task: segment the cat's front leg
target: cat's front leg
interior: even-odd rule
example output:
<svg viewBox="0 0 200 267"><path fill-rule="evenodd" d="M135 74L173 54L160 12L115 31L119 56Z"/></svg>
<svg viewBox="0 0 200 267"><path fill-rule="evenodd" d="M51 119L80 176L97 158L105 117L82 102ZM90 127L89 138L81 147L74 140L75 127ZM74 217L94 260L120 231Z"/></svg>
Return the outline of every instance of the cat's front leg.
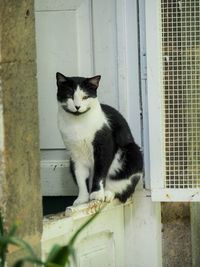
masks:
<svg viewBox="0 0 200 267"><path fill-rule="evenodd" d="M77 205L88 202L89 200L89 195L86 183L86 181L89 176L89 169L83 165L79 163L75 163L74 170L75 179L76 179L78 185L79 191L78 198L74 201L73 205Z"/></svg>
<svg viewBox="0 0 200 267"><path fill-rule="evenodd" d="M99 185L98 189L90 194L90 200L97 200L101 201L110 202L114 199L115 195L112 191L108 190L105 190L104 186L103 185L103 180L101 180L99 184Z"/></svg>
<svg viewBox="0 0 200 267"><path fill-rule="evenodd" d="M85 195L87 194L83 195L79 195L75 201L74 201L73 205L76 206L81 204L86 203L89 201L89 194L88 197Z"/></svg>
<svg viewBox="0 0 200 267"><path fill-rule="evenodd" d="M103 179L99 179L101 180L95 181L96 182L95 186L93 183L92 191L90 195L90 200L95 200L104 201L105 197L104 188L104 183Z"/></svg>
<svg viewBox="0 0 200 267"><path fill-rule="evenodd" d="M106 198L105 191L105 183L109 168L112 161L112 140L109 138L112 138L110 131L110 129L105 127L104 129L103 127L103 133L100 132L100 134L96 136L96 138L94 142L94 172L92 184L92 189L90 195L90 200L94 200L105 201L105 196ZM107 145L110 143L111 147Z"/></svg>

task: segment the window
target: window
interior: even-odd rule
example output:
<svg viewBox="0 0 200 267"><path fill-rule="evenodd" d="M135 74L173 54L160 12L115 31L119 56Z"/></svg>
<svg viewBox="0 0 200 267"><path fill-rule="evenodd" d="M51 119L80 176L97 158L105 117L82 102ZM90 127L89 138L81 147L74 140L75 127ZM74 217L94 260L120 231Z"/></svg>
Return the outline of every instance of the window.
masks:
<svg viewBox="0 0 200 267"><path fill-rule="evenodd" d="M149 98L150 116L157 112L157 117L156 128L152 128L154 123L150 117L150 130L152 141L154 145L159 134L159 140L154 149L150 140L151 152L151 168L158 168L158 171L152 171L152 196L153 200L164 201L196 201L200 199L200 114L200 12L200 4L198 0L183 0L179 1L173 0L161 0L154 4L154 12L156 12L154 20L154 33L157 39L157 52L151 45L156 41L151 39L147 56L149 70L148 71L148 78L151 74L151 70L154 73L148 88ZM153 101L151 93L154 89L155 84L154 99ZM152 51L156 57L152 59ZM154 102L156 102L156 107L152 106ZM148 38L153 38L148 33ZM152 149L156 150L152 154ZM153 79L157 79L156 83ZM147 13L147 20L149 18ZM156 70L151 69L156 68Z"/></svg>

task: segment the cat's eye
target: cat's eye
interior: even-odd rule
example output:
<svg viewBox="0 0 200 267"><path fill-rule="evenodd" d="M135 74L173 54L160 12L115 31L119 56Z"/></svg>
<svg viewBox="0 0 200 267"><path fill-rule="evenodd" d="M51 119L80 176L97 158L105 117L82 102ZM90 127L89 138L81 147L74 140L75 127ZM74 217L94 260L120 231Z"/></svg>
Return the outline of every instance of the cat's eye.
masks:
<svg viewBox="0 0 200 267"><path fill-rule="evenodd" d="M89 98L88 96L84 96L83 95L82 100L85 100Z"/></svg>

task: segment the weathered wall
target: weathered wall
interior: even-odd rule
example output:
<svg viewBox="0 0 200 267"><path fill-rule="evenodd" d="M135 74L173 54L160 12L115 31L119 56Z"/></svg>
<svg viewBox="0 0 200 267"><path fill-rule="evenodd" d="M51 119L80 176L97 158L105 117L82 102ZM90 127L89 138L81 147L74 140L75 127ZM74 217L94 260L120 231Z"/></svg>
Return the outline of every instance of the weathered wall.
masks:
<svg viewBox="0 0 200 267"><path fill-rule="evenodd" d="M162 203L162 235L163 267L191 267L192 265L191 237L190 214L190 207L189 203L181 203L173 202L171 203Z"/></svg>
<svg viewBox="0 0 200 267"><path fill-rule="evenodd" d="M0 187L4 187L0 194L0 202L8 229L16 219L21 223L18 231L18 235L23 237L36 246L40 243L40 239L42 230L42 218L39 158L38 116L37 93L36 66L35 31L34 8L34 0L0 0L0 80L1 84L0 89L0 136L1 134L0 143Z"/></svg>
<svg viewBox="0 0 200 267"><path fill-rule="evenodd" d="M190 204L191 225L191 231L192 249L192 266L195 267L199 267L200 265L200 203L198 202L193 202L191 203Z"/></svg>

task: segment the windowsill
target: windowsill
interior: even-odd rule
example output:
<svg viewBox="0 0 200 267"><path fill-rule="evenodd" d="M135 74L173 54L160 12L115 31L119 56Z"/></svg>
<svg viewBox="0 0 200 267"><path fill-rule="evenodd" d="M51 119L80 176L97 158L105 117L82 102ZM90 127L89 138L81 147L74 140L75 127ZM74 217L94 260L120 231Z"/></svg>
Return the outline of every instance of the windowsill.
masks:
<svg viewBox="0 0 200 267"><path fill-rule="evenodd" d="M88 217L94 214L102 207L104 208L100 213L96 222L103 220L110 220L113 214L118 214L116 218L121 218L124 216L131 216L130 212L132 209L132 207L135 212L135 208L139 205L143 205L145 201L151 202L150 197L150 191L144 189L138 186L135 193L133 195L125 204L120 203L116 198L110 203L103 202L97 201L91 201L87 203L76 206L68 206L64 212L59 213L45 216L43 220L43 224L42 245L44 255L49 251L53 244L57 243L62 244L66 244L70 239L72 235L81 225L84 222L88 219ZM96 223L93 224L96 225Z"/></svg>
<svg viewBox="0 0 200 267"><path fill-rule="evenodd" d="M82 204L75 206L70 206L66 208L65 212L63 212L55 214L51 214L44 217L43 222L45 224L47 224L53 221L56 221L61 219L72 218L72 217L76 219L80 218L94 214L101 208L104 210L112 209L113 208L124 205L125 206L130 204L131 202L132 204L132 198L129 198L125 204L121 203L116 199L115 199L110 203L102 202L97 200L93 200L87 203Z"/></svg>
<svg viewBox="0 0 200 267"><path fill-rule="evenodd" d="M127 200L125 204L124 204L118 201L120 200L115 199L111 202L110 203L93 200L87 203L82 204L75 206L67 206L64 212L57 213L55 214L51 214L44 216L43 223L47 224L53 221L58 221L56 220L71 218L76 219L81 218L94 214L101 208L104 210L113 209L111 208L119 207L123 205L125 206L130 204L134 202L134 197L141 194L147 197L151 197L151 191L147 190L142 187L142 181L140 181L137 186L136 190L132 197L131 197Z"/></svg>

